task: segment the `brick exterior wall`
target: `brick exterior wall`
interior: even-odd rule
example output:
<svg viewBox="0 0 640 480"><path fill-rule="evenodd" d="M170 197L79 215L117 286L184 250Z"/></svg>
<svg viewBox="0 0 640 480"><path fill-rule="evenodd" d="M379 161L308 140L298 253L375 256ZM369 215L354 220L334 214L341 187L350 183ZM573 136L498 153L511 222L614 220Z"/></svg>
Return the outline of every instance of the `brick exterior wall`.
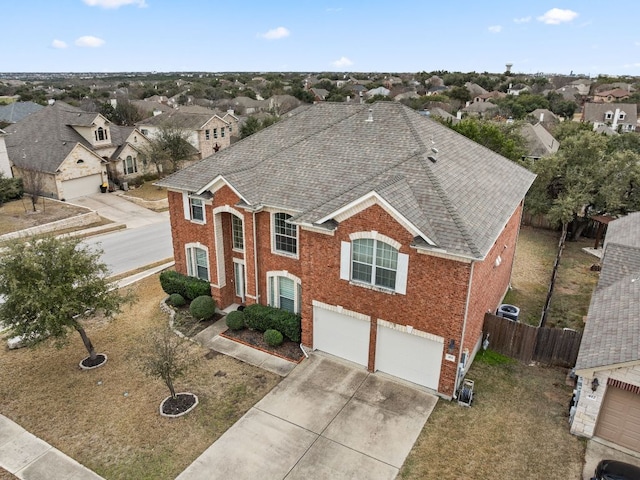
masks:
<svg viewBox="0 0 640 480"><path fill-rule="evenodd" d="M212 294L223 308L240 300L235 294L232 257L245 259L247 282L247 303L267 303L267 271L285 271L300 278L302 283L302 344L313 347L313 300L355 311L371 317L370 342L368 365L370 371L375 371L375 350L378 318L443 337L445 345L438 391L448 397L454 394L457 366L460 356L472 264L421 253L410 247L414 237L380 206L374 205L341 222L333 236L298 228L298 258L272 253L271 211L255 213L257 248L253 244L253 214L243 210L245 255L232 251L231 213L221 213L224 238L226 286L212 289ZM341 241L350 242L349 235L356 232L370 232L374 230L401 243L400 253L409 255L406 295L365 287L340 278ZM485 312L496 308L506 291L510 277L521 211L518 207L485 261L475 263L463 348L472 351L480 336ZM200 225L184 219L181 193L169 192L168 196L177 271L186 273L184 243L199 242L208 246L212 284L217 284L213 210L226 205L234 209L240 199L226 185L215 192L212 204L206 206L206 224ZM454 362L444 359L450 339L455 341ZM257 250L258 277L258 293L255 286L254 250ZM502 258L501 266L494 268L495 259L500 254Z"/></svg>

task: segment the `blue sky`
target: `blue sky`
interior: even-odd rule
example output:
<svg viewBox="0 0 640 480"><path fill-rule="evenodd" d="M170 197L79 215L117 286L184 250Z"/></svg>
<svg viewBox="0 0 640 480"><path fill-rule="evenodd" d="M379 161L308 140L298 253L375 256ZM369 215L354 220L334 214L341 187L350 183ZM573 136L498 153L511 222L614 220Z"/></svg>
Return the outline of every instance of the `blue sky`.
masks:
<svg viewBox="0 0 640 480"><path fill-rule="evenodd" d="M313 0L251 0L222 2L205 0L17 0L4 9L2 26L3 50L0 60L0 72L240 71L308 71L409 72L441 70L469 72L503 72L507 63L513 63L512 71L524 73L565 73L640 75L640 30L635 26L640 18L640 2L633 0L611 5L591 0L567 1L459 0L333 1Z"/></svg>

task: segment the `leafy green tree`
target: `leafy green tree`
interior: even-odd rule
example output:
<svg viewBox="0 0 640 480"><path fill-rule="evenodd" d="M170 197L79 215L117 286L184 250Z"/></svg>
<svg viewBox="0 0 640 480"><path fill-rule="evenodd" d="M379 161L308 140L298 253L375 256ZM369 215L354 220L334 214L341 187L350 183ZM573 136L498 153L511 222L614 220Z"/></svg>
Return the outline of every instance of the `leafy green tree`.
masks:
<svg viewBox="0 0 640 480"><path fill-rule="evenodd" d="M122 307L134 299L130 294L122 294L118 289L114 289L107 279L108 267L100 260L101 252L80 244L80 239L68 237L60 238L50 237L33 238L28 241L15 241L9 244L0 259L0 294L4 300L0 305L0 322L9 328L13 335L21 336L26 343L34 345L51 336L61 345L71 330L76 330L80 335L91 359L95 360L97 356L93 345L86 333L82 319L101 311L108 317L121 311Z"/></svg>
<svg viewBox="0 0 640 480"><path fill-rule="evenodd" d="M126 126L132 126L137 122L143 119L144 116L140 110L133 104L126 99L118 100L115 109L109 102L103 103L99 106L99 112L109 120L117 125Z"/></svg>
<svg viewBox="0 0 640 480"><path fill-rule="evenodd" d="M0 206L7 202L7 201L22 197L24 192L23 183L20 178L13 178L5 176L4 172L0 171Z"/></svg>
<svg viewBox="0 0 640 480"><path fill-rule="evenodd" d="M250 116L241 127L240 132L241 138L245 138L277 122L279 117L271 116L266 117L261 121L254 116Z"/></svg>
<svg viewBox="0 0 640 480"><path fill-rule="evenodd" d="M447 91L447 95L451 98L459 101L463 103L471 100L471 93L466 87L462 86L456 86Z"/></svg>
<svg viewBox="0 0 640 480"><path fill-rule="evenodd" d="M526 153L524 138L518 132L518 124L504 124L478 119L474 117L468 117L455 124L449 121L444 123L450 126L450 128L497 153L501 154L505 157L515 161L519 161Z"/></svg>

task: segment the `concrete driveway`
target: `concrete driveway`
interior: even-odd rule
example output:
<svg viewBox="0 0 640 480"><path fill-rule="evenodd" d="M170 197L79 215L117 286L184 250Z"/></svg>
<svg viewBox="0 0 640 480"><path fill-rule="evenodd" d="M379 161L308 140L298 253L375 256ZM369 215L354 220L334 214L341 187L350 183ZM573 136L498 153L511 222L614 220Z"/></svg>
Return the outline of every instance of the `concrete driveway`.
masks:
<svg viewBox="0 0 640 480"><path fill-rule="evenodd" d="M183 472L176 478L180 480L217 479L252 480L258 478L271 479L364 479L373 480L394 479L437 402L437 397L431 394L324 356L313 354L251 409Z"/></svg>
<svg viewBox="0 0 640 480"><path fill-rule="evenodd" d="M168 222L169 218L168 212L155 212L135 204L121 197L116 193L98 193L69 200L68 203L82 206L98 212L103 217L118 223L126 224L127 228L133 228L163 222Z"/></svg>
<svg viewBox="0 0 640 480"><path fill-rule="evenodd" d="M623 448L595 436L587 442L582 480L590 480L593 476L596 467L600 460L609 459L621 461L638 466L640 466L640 454Z"/></svg>

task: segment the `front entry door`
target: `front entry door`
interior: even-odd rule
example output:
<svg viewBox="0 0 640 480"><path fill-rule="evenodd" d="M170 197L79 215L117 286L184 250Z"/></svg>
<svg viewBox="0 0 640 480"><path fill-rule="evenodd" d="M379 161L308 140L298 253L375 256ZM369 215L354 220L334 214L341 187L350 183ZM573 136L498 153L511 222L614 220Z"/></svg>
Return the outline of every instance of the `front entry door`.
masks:
<svg viewBox="0 0 640 480"><path fill-rule="evenodd" d="M245 267L243 263L238 262L234 262L235 287L236 296L240 297L243 304L245 301Z"/></svg>

